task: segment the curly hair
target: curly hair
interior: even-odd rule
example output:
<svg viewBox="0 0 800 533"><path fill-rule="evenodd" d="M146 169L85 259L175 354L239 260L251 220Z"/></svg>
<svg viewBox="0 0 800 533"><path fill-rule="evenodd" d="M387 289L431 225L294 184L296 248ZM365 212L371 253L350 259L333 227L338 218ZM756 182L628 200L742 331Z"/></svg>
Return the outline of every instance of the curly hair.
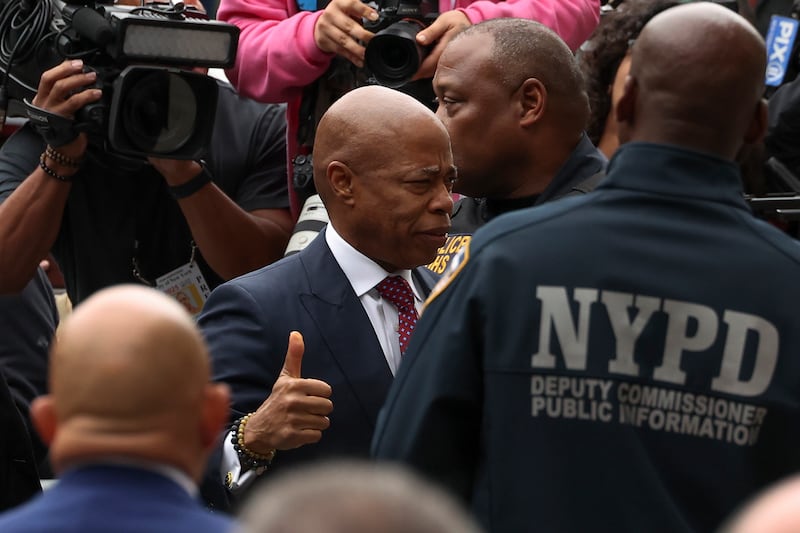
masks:
<svg viewBox="0 0 800 533"><path fill-rule="evenodd" d="M603 16L598 26L579 53L580 67L583 73L589 100L590 112L587 133L592 142L597 145L602 135L612 103L609 89L613 83L619 66L626 54L631 40L637 38L645 24L657 14L680 3L680 0L624 0L616 9Z"/></svg>

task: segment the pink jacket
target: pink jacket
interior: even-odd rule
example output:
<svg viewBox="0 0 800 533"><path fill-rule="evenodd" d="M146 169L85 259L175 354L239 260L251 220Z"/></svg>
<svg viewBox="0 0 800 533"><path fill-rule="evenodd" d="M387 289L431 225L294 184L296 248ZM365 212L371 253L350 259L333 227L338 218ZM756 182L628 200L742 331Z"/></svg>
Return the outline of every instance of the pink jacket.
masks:
<svg viewBox="0 0 800 533"><path fill-rule="evenodd" d="M218 19L234 24L241 29L236 65L227 72L228 78L242 95L264 102L289 102L287 117L288 121L287 136L289 162L297 152L296 132L299 101L303 88L313 82L327 70L333 55L320 50L314 42L314 27L322 11L300 11L295 0L221 0L217 15ZM468 0L439 0L440 11L461 9L473 24L489 19L515 17L536 20L553 29L573 50L578 48L594 29L599 21L599 0L508 0L504 1L480 0L472 2ZM292 210L295 216L299 213L297 201L292 197Z"/></svg>

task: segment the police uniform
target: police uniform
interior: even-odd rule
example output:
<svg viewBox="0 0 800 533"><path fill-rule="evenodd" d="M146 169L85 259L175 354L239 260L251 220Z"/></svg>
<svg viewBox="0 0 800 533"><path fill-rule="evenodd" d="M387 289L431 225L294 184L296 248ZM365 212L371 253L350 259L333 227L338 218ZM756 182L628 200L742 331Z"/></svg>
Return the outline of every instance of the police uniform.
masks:
<svg viewBox="0 0 800 533"><path fill-rule="evenodd" d="M799 243L751 215L743 199L738 168L731 162L675 147L634 142L621 148L610 162L607 178L592 194L501 217L475 234L448 286L431 295L384 407L372 446L377 458L406 461L463 496L490 532L550 531L673 532L714 530L737 506L767 484L800 469L800 251Z"/></svg>
<svg viewBox="0 0 800 533"><path fill-rule="evenodd" d="M578 144L544 191L540 194L522 198L504 199L464 197L455 204L452 216L452 226L445 244L437 252L437 256L427 267L429 271L438 276L444 273L452 259L464 245L470 241L471 237L477 229L501 214L538 205L567 196L584 193L593 189L604 175L603 171L607 162L605 156L595 147L584 132Z"/></svg>

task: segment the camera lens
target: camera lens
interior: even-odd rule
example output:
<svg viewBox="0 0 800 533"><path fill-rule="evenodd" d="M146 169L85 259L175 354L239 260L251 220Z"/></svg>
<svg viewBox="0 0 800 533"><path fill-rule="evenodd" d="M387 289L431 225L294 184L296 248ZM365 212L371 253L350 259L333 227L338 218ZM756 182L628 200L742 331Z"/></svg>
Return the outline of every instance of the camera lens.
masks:
<svg viewBox="0 0 800 533"><path fill-rule="evenodd" d="M395 71L403 69L407 65L414 61L406 46L385 46L380 49L380 60L387 70Z"/></svg>
<svg viewBox="0 0 800 533"><path fill-rule="evenodd" d="M194 91L184 78L173 72L163 70L148 73L131 86L126 96L123 111L123 126L128 137L134 146L141 151L154 154L168 154L177 151L191 139L194 131L198 107Z"/></svg>
<svg viewBox="0 0 800 533"><path fill-rule="evenodd" d="M113 88L108 116L108 144L113 151L134 157L149 156L188 160L202 158L210 144L216 113L219 86L217 80L200 73L167 67L135 65L126 67L113 79Z"/></svg>
<svg viewBox="0 0 800 533"><path fill-rule="evenodd" d="M366 65L375 77L378 82L387 87L396 88L406 84L418 69L428 50L416 43L416 35L424 27L421 22L414 20L404 20L395 23L376 34L367 46L365 56Z"/></svg>

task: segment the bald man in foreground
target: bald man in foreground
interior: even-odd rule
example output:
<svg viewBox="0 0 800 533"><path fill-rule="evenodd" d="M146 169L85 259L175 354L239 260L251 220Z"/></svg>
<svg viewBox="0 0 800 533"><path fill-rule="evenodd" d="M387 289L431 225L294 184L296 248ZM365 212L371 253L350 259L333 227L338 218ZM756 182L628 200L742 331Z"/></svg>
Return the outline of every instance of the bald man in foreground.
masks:
<svg viewBox="0 0 800 533"><path fill-rule="evenodd" d="M298 468L291 472L271 476L268 482L251 496L239 516L242 524L241 533L481 533L474 521L462 506L452 497L404 468L376 464L369 460L328 460Z"/></svg>
<svg viewBox="0 0 800 533"><path fill-rule="evenodd" d="M796 474L772 485L757 495L732 517L724 527L720 529L719 533L795 533L800 531L800 474Z"/></svg>
<svg viewBox="0 0 800 533"><path fill-rule="evenodd" d="M268 468L278 470L324 457L337 456L366 457L379 410L398 367L419 310L430 289L415 268L428 263L445 240L453 205L450 193L455 176L449 137L443 125L430 110L409 96L382 86L357 88L334 103L321 120L315 140L314 169L315 186L329 214L330 224L306 249L275 264L222 285L212 293L200 320L213 357L214 379L229 384L232 391L231 433L227 435L218 472L210 471L227 487L227 494L205 492L212 505L226 506L225 496L239 494Z"/></svg>
<svg viewBox="0 0 800 533"><path fill-rule="evenodd" d="M176 301L152 289L135 286L119 286L98 292L75 309L74 313L64 322L51 354L49 395L36 399L30 413L44 442L49 445L51 462L60 479L56 486L29 503L0 517L0 532L15 533L48 531L85 533L94 531L218 533L231 530L229 518L211 514L199 503L196 483L201 477L207 457L227 417L228 392L226 386L209 383L210 369L207 349L191 317Z"/></svg>
<svg viewBox="0 0 800 533"><path fill-rule="evenodd" d="M491 532L712 532L731 511L760 488L800 468L800 316L800 245L778 230L754 217L743 200L740 172L733 159L741 145L759 140L766 125L763 89L766 55L764 41L744 19L720 5L702 2L670 8L649 21L632 48L632 65L618 113L624 144L610 161L607 178L593 193L499 218L478 231L460 258L460 268L445 287L431 296L385 406L373 445L377 458L405 461L462 495Z"/></svg>

